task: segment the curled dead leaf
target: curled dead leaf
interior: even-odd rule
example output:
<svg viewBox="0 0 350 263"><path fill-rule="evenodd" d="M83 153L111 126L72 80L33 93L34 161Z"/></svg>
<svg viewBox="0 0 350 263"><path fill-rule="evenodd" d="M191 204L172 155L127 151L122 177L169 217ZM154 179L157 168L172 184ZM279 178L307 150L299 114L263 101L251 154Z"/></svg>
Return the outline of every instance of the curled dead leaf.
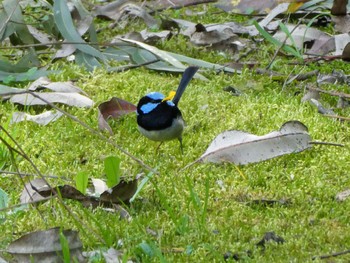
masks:
<svg viewBox="0 0 350 263"><path fill-rule="evenodd" d="M101 103L98 107L98 121L99 129L104 130L108 130L112 136L113 132L107 121L110 118L117 119L126 114L137 111L136 110L136 106L133 104L120 98L114 97L108 101Z"/></svg>

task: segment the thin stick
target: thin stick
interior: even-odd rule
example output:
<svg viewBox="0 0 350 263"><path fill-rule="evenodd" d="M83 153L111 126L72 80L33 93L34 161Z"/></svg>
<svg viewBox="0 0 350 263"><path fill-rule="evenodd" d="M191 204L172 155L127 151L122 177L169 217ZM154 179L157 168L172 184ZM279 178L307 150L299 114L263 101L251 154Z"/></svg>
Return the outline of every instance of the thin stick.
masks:
<svg viewBox="0 0 350 263"><path fill-rule="evenodd" d="M11 210L22 206L24 205L28 205L40 203L56 198L57 198L57 195L54 195L50 196L43 198L39 200L32 201L25 203L23 203L19 204L6 207L0 209L0 212L5 211Z"/></svg>
<svg viewBox="0 0 350 263"><path fill-rule="evenodd" d="M322 145L327 145L341 147L346 147L344 146L346 145L337 143L325 142L316 141L313 141L309 142L309 144Z"/></svg>
<svg viewBox="0 0 350 263"><path fill-rule="evenodd" d="M349 117L345 117L337 115L334 115L324 114L324 116L332 118L336 118L341 120L350 121L350 118Z"/></svg>
<svg viewBox="0 0 350 263"><path fill-rule="evenodd" d="M0 174L11 175L18 175L22 177L37 176L37 174L30 173L26 173L16 172L10 171L0 170ZM69 181L73 181L73 180L66 177L62 177L51 175L43 175L44 178L63 179L61 180Z"/></svg>

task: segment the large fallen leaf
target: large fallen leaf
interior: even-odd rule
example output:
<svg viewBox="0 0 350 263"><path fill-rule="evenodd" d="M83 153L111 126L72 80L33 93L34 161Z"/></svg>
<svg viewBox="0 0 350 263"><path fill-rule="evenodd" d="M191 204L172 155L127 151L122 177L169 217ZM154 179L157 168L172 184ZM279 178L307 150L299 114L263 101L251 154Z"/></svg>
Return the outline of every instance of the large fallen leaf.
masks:
<svg viewBox="0 0 350 263"><path fill-rule="evenodd" d="M274 131L268 134L261 136L255 135L241 131L236 130L226 131L216 137L205 152L198 161L218 163L227 162L231 162L237 164L245 164L254 163L262 161L286 154L299 152L311 147L309 143L311 140L307 127L302 123L298 121L288 121L282 125L279 131Z"/></svg>
<svg viewBox="0 0 350 263"><path fill-rule="evenodd" d="M32 91L36 91L40 88L44 88L52 90L52 91L70 93L81 93L86 94L83 90L76 86L70 81L62 82L53 82L49 79L46 77L40 77L40 78L33 82L28 88L28 90Z"/></svg>
<svg viewBox="0 0 350 263"><path fill-rule="evenodd" d="M87 97L77 93L73 93L51 92L44 92L42 93L36 92L33 93L46 101L37 98L30 94L20 94L12 96L10 100L12 103L16 103L28 106L37 105L48 105L45 101L52 103L60 103L65 104L70 106L83 107L92 107L94 103L91 99L87 98Z"/></svg>
<svg viewBox="0 0 350 263"><path fill-rule="evenodd" d="M61 243L61 235L65 236L70 253L71 262L85 262L84 258L82 255L82 244L79 238L77 231L69 230L62 230L58 227L47 230L32 232L23 236L11 243L8 247L7 252L13 255L17 262L24 262L22 263L31 262L63 262L63 246Z"/></svg>

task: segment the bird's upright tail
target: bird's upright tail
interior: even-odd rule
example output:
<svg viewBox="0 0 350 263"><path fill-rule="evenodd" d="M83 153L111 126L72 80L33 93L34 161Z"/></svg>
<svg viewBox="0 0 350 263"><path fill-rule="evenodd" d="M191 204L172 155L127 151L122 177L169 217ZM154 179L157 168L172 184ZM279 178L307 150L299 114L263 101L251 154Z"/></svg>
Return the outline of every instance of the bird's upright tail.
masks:
<svg viewBox="0 0 350 263"><path fill-rule="evenodd" d="M172 101L173 101L174 104L177 105L185 89L199 68L195 66L189 66L184 72L182 78L178 87L175 95Z"/></svg>

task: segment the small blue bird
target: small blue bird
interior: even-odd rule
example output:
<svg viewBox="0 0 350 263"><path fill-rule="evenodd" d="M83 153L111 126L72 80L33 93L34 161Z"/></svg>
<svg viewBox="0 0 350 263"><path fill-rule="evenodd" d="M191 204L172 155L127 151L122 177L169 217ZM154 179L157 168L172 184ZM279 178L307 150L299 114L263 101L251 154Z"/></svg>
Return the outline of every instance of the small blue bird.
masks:
<svg viewBox="0 0 350 263"><path fill-rule="evenodd" d="M184 72L176 93L171 92L167 98L162 94L158 92L152 92L141 98L137 106L137 121L139 130L143 135L151 140L161 142L175 139L179 139L181 151L183 151L182 140L182 135L185 124L181 112L177 106L182 95L185 89L199 68L191 65Z"/></svg>

